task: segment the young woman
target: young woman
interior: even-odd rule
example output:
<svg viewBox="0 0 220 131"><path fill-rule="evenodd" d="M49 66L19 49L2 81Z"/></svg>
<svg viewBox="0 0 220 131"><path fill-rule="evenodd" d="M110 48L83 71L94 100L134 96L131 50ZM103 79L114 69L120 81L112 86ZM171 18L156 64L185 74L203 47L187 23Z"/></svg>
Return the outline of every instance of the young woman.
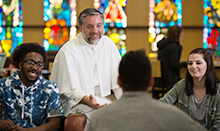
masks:
<svg viewBox="0 0 220 131"><path fill-rule="evenodd" d="M209 130L220 130L220 87L219 80L216 76L215 69L212 58L211 54L206 50L202 48L197 48L192 50L189 55L187 61L187 67L186 78L181 80L175 84L171 90L167 92L165 96L158 100L164 103L173 104L178 103L178 107L185 112L190 115L193 119L197 121L202 125Z"/></svg>
<svg viewBox="0 0 220 131"><path fill-rule="evenodd" d="M186 62L180 62L180 60L182 49L182 45L181 41L183 32L181 27L179 27L176 25L169 28L168 27L168 32L166 33L166 37L165 37L160 41L157 43L158 51L158 60L162 61L161 62L162 70L162 74L165 88L171 89L175 83L179 81L180 79L179 69L183 67L186 67ZM155 84L156 87L158 83L159 84L160 84L161 81L158 82L156 79Z"/></svg>
<svg viewBox="0 0 220 131"><path fill-rule="evenodd" d="M180 62L180 60L182 49L182 45L181 41L183 33L182 28L175 25L173 26L168 28L168 31L163 39L157 43L158 51L158 60L162 61L161 62L162 74L163 79L161 82L161 79L155 78L155 82L154 86L156 87L160 87L164 86L165 87L169 90L173 87L174 84L180 80L180 74L179 72L180 68L185 67L186 67L186 62ZM153 97L157 99L159 99L160 98L159 93L162 93L159 91L154 91L153 93ZM163 84L161 83L162 81L163 83Z"/></svg>

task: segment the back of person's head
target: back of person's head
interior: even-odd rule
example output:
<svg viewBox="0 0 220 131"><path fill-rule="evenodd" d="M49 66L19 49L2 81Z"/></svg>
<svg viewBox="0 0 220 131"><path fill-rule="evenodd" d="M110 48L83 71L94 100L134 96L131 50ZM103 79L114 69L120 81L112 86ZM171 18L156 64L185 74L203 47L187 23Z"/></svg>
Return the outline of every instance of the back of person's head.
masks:
<svg viewBox="0 0 220 131"><path fill-rule="evenodd" d="M39 43L24 43L20 45L19 45L14 49L11 57L12 61L12 64L17 68L19 68L19 62L22 62L26 56L27 53L34 52L41 54L41 55L43 58L43 62L46 63L46 51L44 50L44 46L43 48Z"/></svg>
<svg viewBox="0 0 220 131"><path fill-rule="evenodd" d="M93 8L88 8L84 10L80 13L80 14L78 18L78 22L79 26L81 26L82 27L84 23L84 18L87 16L95 15L99 15L101 18L104 25L104 18L103 14L99 11Z"/></svg>
<svg viewBox="0 0 220 131"><path fill-rule="evenodd" d="M189 56L192 54L201 54L203 55L203 59L204 59L207 65L206 74L205 73L206 77L205 83L206 87L206 91L211 94L212 94L212 95L216 93L217 86L216 85L219 81L219 80L216 75L215 70L215 69L211 53L205 49L203 48L197 48L195 49L194 49L190 52L188 57L187 60L188 61ZM187 69L186 76L186 92L188 95L193 94L193 88L192 90L193 84L193 79L188 70Z"/></svg>
<svg viewBox="0 0 220 131"><path fill-rule="evenodd" d="M149 85L149 84L151 77L151 67L150 62L148 58L145 53L145 50L138 50L136 51L131 51L126 54L125 55L122 59L119 66L119 76L121 83L122 86L125 91L146 91Z"/></svg>
<svg viewBox="0 0 220 131"><path fill-rule="evenodd" d="M182 32L182 28L176 25L172 26L168 28L168 32L166 34L167 38L172 40L176 42L180 42L180 38L179 40L180 36L181 32Z"/></svg>

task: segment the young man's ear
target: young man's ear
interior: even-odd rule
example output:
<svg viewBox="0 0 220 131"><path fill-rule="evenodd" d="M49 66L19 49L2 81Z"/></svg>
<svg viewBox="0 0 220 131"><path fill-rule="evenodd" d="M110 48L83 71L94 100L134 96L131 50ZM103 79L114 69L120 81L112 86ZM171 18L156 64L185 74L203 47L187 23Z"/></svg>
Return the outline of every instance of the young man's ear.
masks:
<svg viewBox="0 0 220 131"><path fill-rule="evenodd" d="M121 81L119 77L118 76L117 84L121 87L123 92L125 92L125 91L121 83Z"/></svg>
<svg viewBox="0 0 220 131"><path fill-rule="evenodd" d="M22 68L22 62L19 62L19 66L18 64L20 71Z"/></svg>
<svg viewBox="0 0 220 131"><path fill-rule="evenodd" d="M120 78L118 76L117 83L120 87L122 87Z"/></svg>
<svg viewBox="0 0 220 131"><path fill-rule="evenodd" d="M149 80L149 85L147 89L147 92L149 92L149 91L152 87L154 84L154 78L151 74L150 82Z"/></svg>

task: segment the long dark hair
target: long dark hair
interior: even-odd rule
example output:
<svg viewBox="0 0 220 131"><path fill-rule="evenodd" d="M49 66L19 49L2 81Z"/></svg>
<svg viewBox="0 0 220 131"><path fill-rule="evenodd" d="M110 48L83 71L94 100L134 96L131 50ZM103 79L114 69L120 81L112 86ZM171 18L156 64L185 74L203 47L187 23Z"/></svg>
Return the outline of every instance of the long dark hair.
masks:
<svg viewBox="0 0 220 131"><path fill-rule="evenodd" d="M181 32L182 32L182 27L180 27L176 25L173 26L168 28L168 32L166 33L167 37L168 38L176 42L180 42L180 41L179 37Z"/></svg>
<svg viewBox="0 0 220 131"><path fill-rule="evenodd" d="M212 59L212 55L205 49L201 48L197 48L193 50L189 53L189 55L194 54L203 54L203 58L206 62L207 64L206 77L205 84L206 88L206 92L212 94L210 95L215 95L217 91L217 85L220 81L217 77L216 74L214 64ZM185 77L186 82L185 91L187 95L189 95L193 94L193 88L194 82L193 84L193 79L188 70L187 68L186 75L186 79ZM189 57L188 55L187 62Z"/></svg>

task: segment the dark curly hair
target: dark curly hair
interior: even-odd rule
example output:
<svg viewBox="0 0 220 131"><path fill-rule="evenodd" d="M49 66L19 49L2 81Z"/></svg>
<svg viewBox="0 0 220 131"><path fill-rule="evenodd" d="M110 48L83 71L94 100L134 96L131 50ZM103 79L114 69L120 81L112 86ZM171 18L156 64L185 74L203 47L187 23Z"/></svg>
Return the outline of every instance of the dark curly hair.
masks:
<svg viewBox="0 0 220 131"><path fill-rule="evenodd" d="M11 57L12 63L16 68L19 68L19 62L23 61L26 56L27 53L31 52L35 52L41 54L41 55L43 58L43 62L46 63L46 51L44 50L44 46L43 48L39 43L24 43L20 45L19 45L14 49Z"/></svg>

